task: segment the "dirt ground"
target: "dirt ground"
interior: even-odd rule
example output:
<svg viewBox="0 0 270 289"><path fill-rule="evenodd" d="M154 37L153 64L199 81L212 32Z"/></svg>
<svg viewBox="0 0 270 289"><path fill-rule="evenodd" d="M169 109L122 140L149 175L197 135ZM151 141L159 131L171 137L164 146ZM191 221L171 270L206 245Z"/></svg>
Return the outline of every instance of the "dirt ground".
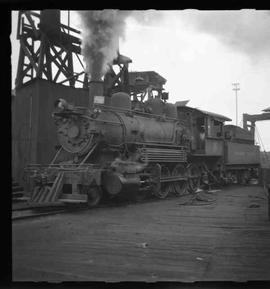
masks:
<svg viewBox="0 0 270 289"><path fill-rule="evenodd" d="M191 282L196 281L227 281L270 280L270 223L268 217L266 192L260 187L231 187L215 192L211 195L213 202L201 204L184 205L180 197L161 201L153 200L137 204L124 204L44 217L37 219L16 221L12 223L13 281L49 281L53 282L64 281L175 281Z"/></svg>

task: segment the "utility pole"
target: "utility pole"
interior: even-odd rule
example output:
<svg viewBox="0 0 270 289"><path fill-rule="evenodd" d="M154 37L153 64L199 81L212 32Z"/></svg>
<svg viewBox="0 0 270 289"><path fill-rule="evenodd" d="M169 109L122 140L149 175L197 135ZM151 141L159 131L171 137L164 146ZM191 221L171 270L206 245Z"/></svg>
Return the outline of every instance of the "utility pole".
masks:
<svg viewBox="0 0 270 289"><path fill-rule="evenodd" d="M236 127L238 124L238 100L237 91L240 90L239 83L232 83L233 87L234 86L233 90L235 91L236 99Z"/></svg>

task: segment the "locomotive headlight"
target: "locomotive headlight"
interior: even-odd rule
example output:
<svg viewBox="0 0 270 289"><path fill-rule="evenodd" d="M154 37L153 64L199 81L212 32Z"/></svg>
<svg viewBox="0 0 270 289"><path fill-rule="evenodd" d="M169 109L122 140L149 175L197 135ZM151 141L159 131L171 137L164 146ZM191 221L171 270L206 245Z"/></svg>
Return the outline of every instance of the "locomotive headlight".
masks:
<svg viewBox="0 0 270 289"><path fill-rule="evenodd" d="M95 108L94 111L95 114L97 114L101 113L101 109L99 108Z"/></svg>

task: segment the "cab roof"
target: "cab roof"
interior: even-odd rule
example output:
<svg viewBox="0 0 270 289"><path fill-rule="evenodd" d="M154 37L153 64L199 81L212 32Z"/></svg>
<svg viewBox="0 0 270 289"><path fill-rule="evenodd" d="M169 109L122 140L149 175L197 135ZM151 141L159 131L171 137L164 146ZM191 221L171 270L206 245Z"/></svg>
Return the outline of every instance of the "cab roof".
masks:
<svg viewBox="0 0 270 289"><path fill-rule="evenodd" d="M177 109L193 111L196 111L206 116L208 116L212 117L216 120L223 122L227 121L231 121L231 119L227 117L220 114L215 113L211 112L210 112L196 108L191 108L193 107L179 105L178 107L177 105Z"/></svg>

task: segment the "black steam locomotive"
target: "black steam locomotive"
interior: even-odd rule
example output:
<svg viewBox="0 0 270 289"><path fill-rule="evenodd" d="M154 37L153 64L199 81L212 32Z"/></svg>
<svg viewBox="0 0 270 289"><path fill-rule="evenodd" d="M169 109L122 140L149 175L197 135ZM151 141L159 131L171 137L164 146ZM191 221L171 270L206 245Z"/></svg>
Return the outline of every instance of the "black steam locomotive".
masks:
<svg viewBox="0 0 270 289"><path fill-rule="evenodd" d="M102 81L90 81L89 94L90 102L88 107L76 107L68 103L63 99L58 99L55 104L56 109L53 115L56 126L60 147L53 160L50 164L45 166L29 165L27 169L33 189L31 196L31 203L47 205L54 203L86 203L90 206L94 206L99 203L102 197L130 196L141 199L148 194L152 194L159 198L165 198L171 193L179 196L184 195L196 190L202 184L225 184L231 182L246 182L255 174L259 166L259 147L254 145L254 139L249 131L240 128L232 125L223 125L230 119L220 115L189 107L182 101L172 104L168 102L168 93L164 92L162 87L166 80L154 71L140 72L128 72L129 59L119 56L115 62L120 68L120 72L115 73L112 65Z"/></svg>

